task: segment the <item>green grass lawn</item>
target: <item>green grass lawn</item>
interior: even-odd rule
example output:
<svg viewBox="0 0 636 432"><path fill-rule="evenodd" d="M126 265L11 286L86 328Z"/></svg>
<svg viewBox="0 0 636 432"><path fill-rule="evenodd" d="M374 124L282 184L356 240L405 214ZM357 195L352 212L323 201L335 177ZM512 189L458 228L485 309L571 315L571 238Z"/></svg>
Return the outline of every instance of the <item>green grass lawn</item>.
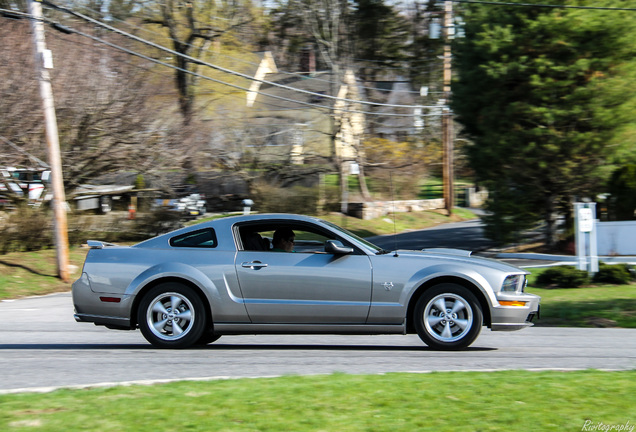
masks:
<svg viewBox="0 0 636 432"><path fill-rule="evenodd" d="M70 290L70 283L65 283L57 277L56 251L52 249L30 252L16 252L0 255L0 299L17 298L27 296L49 294L49 293L66 291ZM80 274L84 259L88 250L80 247L75 247L69 249L70 275L72 280L77 279Z"/></svg>
<svg viewBox="0 0 636 432"><path fill-rule="evenodd" d="M415 230L428 228L449 222L474 219L475 215L467 209L456 208L451 218L440 211L413 212L405 213L395 213L395 218L392 214L382 218L367 220L363 220L350 217L346 217L340 214L332 214L320 216L321 218L343 227L352 232L362 237L369 237L379 235L384 235L404 232L410 230Z"/></svg>
<svg viewBox="0 0 636 432"><path fill-rule="evenodd" d="M167 431L338 431L450 431L581 431L584 426L636 424L636 371L608 372L591 371L543 372L513 371L481 373L471 372L442 372L426 374L395 373L369 376L336 374L324 376L289 376L278 378L244 379L204 382L182 382L158 385L56 391L45 394L0 395L0 431Z"/></svg>
<svg viewBox="0 0 636 432"><path fill-rule="evenodd" d="M604 327L613 327L636 328L636 285L596 285L577 288L539 288L533 285L536 276L544 269L525 269L533 272L529 279L528 292L541 296L541 319L537 321L537 325L544 326Z"/></svg>

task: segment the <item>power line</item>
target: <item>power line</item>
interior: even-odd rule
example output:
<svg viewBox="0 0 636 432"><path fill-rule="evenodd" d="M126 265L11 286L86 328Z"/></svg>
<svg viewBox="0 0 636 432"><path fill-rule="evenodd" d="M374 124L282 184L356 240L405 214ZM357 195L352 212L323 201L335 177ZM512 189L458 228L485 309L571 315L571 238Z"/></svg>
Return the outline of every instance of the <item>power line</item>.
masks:
<svg viewBox="0 0 636 432"><path fill-rule="evenodd" d="M31 16L30 14L10 9L8 9L0 8L0 15L1 15L7 18L12 19L30 18Z"/></svg>
<svg viewBox="0 0 636 432"><path fill-rule="evenodd" d="M270 109L262 109L252 108L251 112L261 112L265 113L269 112L296 111L304 109L302 107L295 108L278 105L268 102L263 101L261 104L271 107ZM144 71L167 77L167 75L154 69L151 67L145 67L139 64L124 62L126 64ZM76 40L70 40L65 38L57 32L52 35L62 38L67 43L72 43L84 47L93 47ZM100 38L93 37L82 33L73 29L66 28L67 30L72 30L70 33L74 33L95 40L99 43L103 43ZM244 99L244 96L240 96L234 93L229 92L222 95L225 97L230 97L240 99ZM437 114L424 114L421 116L437 116ZM177 68L172 65L166 64L169 68L173 69ZM368 113L366 114L384 115L384 113ZM311 104L312 107L322 107L322 106L315 104ZM332 82L327 80L321 80L317 78L312 78L314 79L326 82ZM409 117L413 116L409 114L400 116ZM265 93L260 93L266 96L271 96ZM292 75L297 75L299 74L285 73ZM122 60L114 60L118 62L122 62ZM136 54L130 54L137 56ZM192 73L189 70L188 73ZM242 86L241 89L245 89ZM68 31L64 33L69 33Z"/></svg>
<svg viewBox="0 0 636 432"><path fill-rule="evenodd" d="M42 3L52 8L72 15L95 24L113 32L176 56L179 56L195 64L203 65L222 72L240 77L251 81L255 81L292 91L316 97L347 102L380 107L403 108L413 109L418 106L410 105L386 104L360 100L355 100L317 93L284 85L277 83L264 80L257 80L251 76L216 65L201 60L178 52L144 39L128 33L87 16L64 7L58 6L45 0L42 0ZM264 93L258 92L257 93L297 103L313 106L313 104L301 101L294 100ZM193 74L202 78L212 80L222 84L230 85L243 90L250 91L241 87L226 83L198 74ZM437 108L437 106L420 106L423 108ZM177 69L189 73L186 69L174 67ZM332 108L319 105L314 105L326 109ZM167 65L161 61L161 64Z"/></svg>
<svg viewBox="0 0 636 432"><path fill-rule="evenodd" d="M36 162L39 166L47 168L50 168L50 165L38 158L34 155L23 149L3 136L0 136L0 140L4 142L10 146L15 150L22 153L27 156L31 160Z"/></svg>
<svg viewBox="0 0 636 432"><path fill-rule="evenodd" d="M235 84L230 83L201 74L181 68L123 47L103 39L72 28L67 27L66 30L88 38L126 53L163 66L186 73L199 78L244 91L250 91L248 88ZM289 102L326 110L332 110L332 107L317 104L265 93L261 92L257 92L261 95ZM413 114L385 113L372 112L346 109L341 109L341 111L369 115L377 115L397 117L413 117ZM438 106L431 107L399 105L398 107L402 107L410 109L421 108L438 108ZM421 114L420 117L437 116L440 114ZM380 104L380 106L386 106L395 107L395 105ZM52 22L44 17L43 21ZM316 93L316 95L323 97L324 95ZM348 99L339 99L343 101Z"/></svg>
<svg viewBox="0 0 636 432"><path fill-rule="evenodd" d="M84 5L83 8L95 14L99 15L103 19L110 21L115 21L130 28L138 30L142 32L146 33L160 37L166 37L165 35L148 29L142 26L136 25L129 22L112 16L108 16L101 12ZM219 55L230 59L236 61L254 66L258 66L258 63L232 56L222 53L215 53L215 55ZM184 43L184 45L195 49L195 46L188 43Z"/></svg>
<svg viewBox="0 0 636 432"><path fill-rule="evenodd" d="M49 19L43 18L42 20L48 22L57 29L63 28L64 33L75 33L129 54L172 69L181 71L200 78L245 91L251 91L247 88L203 75L172 65L128 49L88 34L81 31L62 26L58 23ZM420 108L439 109L438 105L432 106L387 104L339 98L319 93L312 92L267 81L260 81L264 83L323 98L327 98L383 107L415 109ZM152 46L175 55L180 54L161 46L118 30L83 15L51 4L45 1L48 6L71 14L95 23L126 37L132 37L132 39ZM258 91L261 95L293 103L331 111L331 107L270 94ZM341 111L371 115L378 115L398 117L411 117L415 114L382 113L345 109ZM205 65L252 80L253 77L209 64L190 57L184 56L196 63ZM419 114L420 117L440 116L435 112L434 114ZM292 110L292 108L284 107L275 107L279 110ZM20 13L25 17L31 17L27 14ZM319 80L326 82L332 82L328 80Z"/></svg>
<svg viewBox="0 0 636 432"><path fill-rule="evenodd" d="M163 36L161 34L116 18L112 17L111 19L129 27L147 33L158 36ZM214 53L218 55L253 66L258 66L258 63L221 53ZM394 91L391 89L386 89L364 86L360 86L361 89L388 93ZM285 75L300 76L306 76L301 73L285 71L279 71L278 73ZM85 6L84 8L91 12L98 14L103 18L106 16L101 12ZM336 83L335 81L331 80L314 77L311 78L315 80L327 83ZM419 90L406 90L399 93L420 94ZM357 59L361 62L376 62L373 60ZM15 12L23 17L29 17L28 14ZM14 12L4 9L0 9L0 13L4 11L10 13ZM442 92L428 92L432 94ZM191 44L184 44L188 46L193 47ZM434 64L431 60L429 63ZM55 23L60 27L60 24ZM302 92L302 89L297 89ZM289 86L289 87L293 88L295 87Z"/></svg>

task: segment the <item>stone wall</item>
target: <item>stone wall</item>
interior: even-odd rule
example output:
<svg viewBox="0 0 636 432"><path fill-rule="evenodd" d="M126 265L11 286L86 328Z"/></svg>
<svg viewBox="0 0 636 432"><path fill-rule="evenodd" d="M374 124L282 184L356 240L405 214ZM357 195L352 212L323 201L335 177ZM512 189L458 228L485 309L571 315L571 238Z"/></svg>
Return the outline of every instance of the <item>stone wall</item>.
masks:
<svg viewBox="0 0 636 432"><path fill-rule="evenodd" d="M481 208L484 204L488 197L488 192L484 187L478 190L474 187L470 187L466 189L467 201L466 205L470 208Z"/></svg>
<svg viewBox="0 0 636 432"><path fill-rule="evenodd" d="M414 212L444 208L444 198L439 199L417 200L376 201L360 203L350 203L348 207L348 215L366 220L382 217L393 212Z"/></svg>

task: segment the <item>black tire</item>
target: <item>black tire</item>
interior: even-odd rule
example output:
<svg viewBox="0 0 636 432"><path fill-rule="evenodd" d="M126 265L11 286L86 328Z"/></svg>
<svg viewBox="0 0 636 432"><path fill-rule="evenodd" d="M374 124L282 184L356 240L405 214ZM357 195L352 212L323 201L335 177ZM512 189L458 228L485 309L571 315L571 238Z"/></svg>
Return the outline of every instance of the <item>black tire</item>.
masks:
<svg viewBox="0 0 636 432"><path fill-rule="evenodd" d="M427 290L421 295L416 304L414 312L414 324L419 337L431 348L442 350L455 350L464 349L474 342L480 333L483 322L483 313L479 302L473 293L463 286L451 283L442 283Z"/></svg>
<svg viewBox="0 0 636 432"><path fill-rule="evenodd" d="M203 334L196 343L196 345L207 345L212 343L218 340L221 336L221 335L216 333L215 334L213 330L211 330L203 333Z"/></svg>
<svg viewBox="0 0 636 432"><path fill-rule="evenodd" d="M200 298L192 288L178 283L169 282L158 285L145 294L141 301L138 311L138 319L139 327L144 337L153 345L159 348L167 348L180 349L189 347L197 343L203 335L206 328L207 317Z"/></svg>

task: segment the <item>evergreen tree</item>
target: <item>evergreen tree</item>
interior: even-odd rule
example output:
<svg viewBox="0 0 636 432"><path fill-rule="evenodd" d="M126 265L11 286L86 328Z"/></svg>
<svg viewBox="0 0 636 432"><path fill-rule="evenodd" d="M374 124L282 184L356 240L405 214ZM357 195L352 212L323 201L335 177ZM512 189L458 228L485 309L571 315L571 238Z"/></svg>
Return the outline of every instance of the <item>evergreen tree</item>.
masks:
<svg viewBox="0 0 636 432"><path fill-rule="evenodd" d="M364 79L375 80L378 71L383 69L401 67L408 56L406 52L408 27L406 20L398 14L394 7L387 4L382 0L355 0L355 11L353 12L354 32L351 36L354 41L354 56L361 66L361 72Z"/></svg>
<svg viewBox="0 0 636 432"><path fill-rule="evenodd" d="M611 145L616 132L629 121L622 110L630 101L630 90L634 83L626 74L636 47L628 39L634 36L634 12L516 6L469 5L464 16L466 37L458 40L454 49L457 77L453 85L453 107L459 121L474 141L468 156L479 181L490 189L491 195L486 207L493 213L485 219L490 236L502 242L513 240L515 234L541 220L546 224L546 243L553 246L555 215L569 211L572 200L595 196L606 172L602 168L611 161L616 148ZM586 1L562 1L570 5L584 5ZM623 6L625 2L615 1L611 5Z"/></svg>
<svg viewBox="0 0 636 432"><path fill-rule="evenodd" d="M611 220L631 220L635 219L636 211L636 164L627 164L614 171L609 181L608 190L610 194L608 202L608 207L609 215Z"/></svg>

